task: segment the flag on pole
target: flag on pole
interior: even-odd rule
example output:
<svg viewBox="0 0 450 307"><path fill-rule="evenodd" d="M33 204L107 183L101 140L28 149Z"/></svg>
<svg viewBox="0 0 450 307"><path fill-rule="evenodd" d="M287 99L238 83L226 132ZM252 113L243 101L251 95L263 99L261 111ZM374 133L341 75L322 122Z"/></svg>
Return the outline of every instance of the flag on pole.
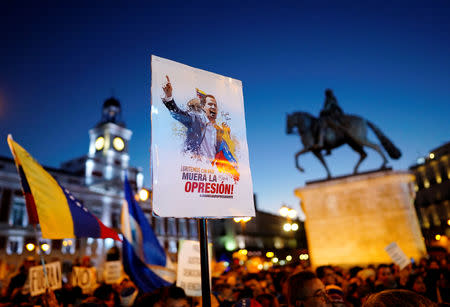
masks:
<svg viewBox="0 0 450 307"><path fill-rule="evenodd" d="M23 192L25 197L28 215L31 224L40 224L43 238L52 239L77 238L89 237L96 238L110 238L121 241L118 234L113 230L105 226L99 219L89 212L87 208L66 189L59 184L40 164L35 161L31 155L8 135L7 141L15 161L21 181Z"/></svg>
<svg viewBox="0 0 450 307"><path fill-rule="evenodd" d="M142 210L139 206L134 198L133 193L127 178L125 178L124 188L125 200L123 204L121 220L122 232L124 237L122 242L123 256L122 254L124 269L134 283L144 292L150 292L158 288L171 285L175 281L176 275L173 266L159 242Z"/></svg>

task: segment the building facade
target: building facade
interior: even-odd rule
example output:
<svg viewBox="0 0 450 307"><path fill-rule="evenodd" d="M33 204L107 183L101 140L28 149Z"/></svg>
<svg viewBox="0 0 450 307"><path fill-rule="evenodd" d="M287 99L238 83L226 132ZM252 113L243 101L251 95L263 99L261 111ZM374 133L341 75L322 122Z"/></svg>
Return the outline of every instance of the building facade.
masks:
<svg viewBox="0 0 450 307"><path fill-rule="evenodd" d="M415 202L415 206L420 223L423 235L427 246L438 245L448 246L448 238L450 238L450 142L430 151L427 157L423 157L418 159L416 164L410 167L416 178L415 187L416 195Z"/></svg>
<svg viewBox="0 0 450 307"><path fill-rule="evenodd" d="M62 163L60 168L44 167L59 183L70 191L84 206L107 226L120 232L120 219L123 200L123 182L126 172L133 188L137 191L143 187L143 174L140 168L130 166L129 161L128 145L132 136L132 131L127 128L121 117L121 104L116 98L109 98L103 104L100 121L89 132L89 147L86 155ZM5 263L13 265L20 264L25 257L36 255L36 245L45 246L44 257L50 260L54 258L73 263L85 255L91 256L95 265L99 265L105 260L105 256L112 247L120 248L120 242L116 242L111 239L77 239L51 240L41 239L39 227L35 228L28 223L25 201L23 196L19 177L12 157L0 157L0 264ZM208 227L209 239L213 242L216 255L246 248L250 250L279 250L306 249L306 242L303 224L298 220L299 231L283 232L283 226L286 220L282 217L257 210L256 217L245 224L235 223L233 219L209 220ZM147 200L139 201L159 240L172 258L176 260L179 240L189 239L198 240L198 228L196 219L172 218L161 218L151 215L151 197ZM0 265L0 281L2 276Z"/></svg>

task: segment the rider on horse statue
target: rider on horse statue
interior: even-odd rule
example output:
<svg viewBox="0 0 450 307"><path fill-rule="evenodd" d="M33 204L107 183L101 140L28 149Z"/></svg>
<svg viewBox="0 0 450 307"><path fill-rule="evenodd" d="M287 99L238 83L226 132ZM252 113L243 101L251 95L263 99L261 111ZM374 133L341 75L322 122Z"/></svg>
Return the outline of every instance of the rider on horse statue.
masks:
<svg viewBox="0 0 450 307"><path fill-rule="evenodd" d="M341 108L338 104L336 97L331 89L325 89L325 97L324 106L320 113L319 122L319 126L317 148L323 148L325 136L326 136L327 128L330 128L334 130L338 133L343 133L348 136L348 134L342 120L344 115L344 114ZM329 148L327 151L327 156L331 153Z"/></svg>

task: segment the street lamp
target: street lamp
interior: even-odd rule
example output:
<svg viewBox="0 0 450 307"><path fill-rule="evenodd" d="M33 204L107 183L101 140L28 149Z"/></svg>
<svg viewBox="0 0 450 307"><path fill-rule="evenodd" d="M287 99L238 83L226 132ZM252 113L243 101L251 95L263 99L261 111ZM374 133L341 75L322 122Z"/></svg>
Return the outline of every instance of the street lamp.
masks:
<svg viewBox="0 0 450 307"><path fill-rule="evenodd" d="M150 196L150 191L144 188L142 188L139 192L139 199L144 202L148 200Z"/></svg>
<svg viewBox="0 0 450 307"><path fill-rule="evenodd" d="M25 244L27 245L25 246L27 250L31 252L32 251L34 250L35 246L33 243L27 243L29 244Z"/></svg>

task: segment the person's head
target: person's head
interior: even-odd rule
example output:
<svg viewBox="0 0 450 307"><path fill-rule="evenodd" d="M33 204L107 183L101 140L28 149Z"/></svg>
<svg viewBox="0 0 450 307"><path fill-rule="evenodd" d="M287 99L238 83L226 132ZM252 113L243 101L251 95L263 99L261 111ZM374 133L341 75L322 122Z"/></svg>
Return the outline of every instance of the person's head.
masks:
<svg viewBox="0 0 450 307"><path fill-rule="evenodd" d="M378 281L385 285L388 284L394 280L394 277L392 273L391 269L388 265L382 264L378 266L377 271L377 281Z"/></svg>
<svg viewBox="0 0 450 307"><path fill-rule="evenodd" d="M327 88L325 91L325 96L328 97L334 97L333 91L331 89Z"/></svg>
<svg viewBox="0 0 450 307"><path fill-rule="evenodd" d="M105 305L109 307L113 307L115 305L116 295L116 294L112 286L106 284L102 284L94 291L93 296L103 301Z"/></svg>
<svg viewBox="0 0 450 307"><path fill-rule="evenodd" d="M210 122L215 122L215 121L217 117L217 103L215 97L211 95L207 95L205 98L205 103L203 107L204 112L205 110L206 115Z"/></svg>
<svg viewBox="0 0 450 307"><path fill-rule="evenodd" d="M325 291L325 287L321 280L311 271L303 271L298 273L291 276L288 281L288 306L291 307L320 307L331 306L328 298Z"/></svg>
<svg viewBox="0 0 450 307"><path fill-rule="evenodd" d="M256 297L256 300L260 303L262 307L279 307L279 303L276 297L270 294L261 294Z"/></svg>
<svg viewBox="0 0 450 307"><path fill-rule="evenodd" d="M406 284L406 288L413 291L417 293L424 294L426 291L426 285L425 285L423 277L419 274L411 274L408 279L407 283Z"/></svg>
<svg viewBox="0 0 450 307"><path fill-rule="evenodd" d="M168 297L167 297L165 306L168 307L189 307L189 303L188 298L182 288L174 286L171 286L168 290Z"/></svg>
<svg viewBox="0 0 450 307"><path fill-rule="evenodd" d="M425 297L424 297L414 292L408 290L390 289L391 290L386 290L370 295L366 301L364 302L363 307L395 307L399 306L410 307L432 307L437 305Z"/></svg>
<svg viewBox="0 0 450 307"><path fill-rule="evenodd" d="M36 265L36 262L34 257L30 256L28 257L26 257L23 261L23 268L25 272L29 272L27 271L32 267Z"/></svg>
<svg viewBox="0 0 450 307"><path fill-rule="evenodd" d="M336 284L336 278L335 273L331 266L318 266L316 270L317 277L324 283L324 285Z"/></svg>
<svg viewBox="0 0 450 307"><path fill-rule="evenodd" d="M190 100L189 100L187 104L189 110L192 111L197 112L201 112L201 111L204 106L204 99L202 104L202 100L198 98L194 98Z"/></svg>

